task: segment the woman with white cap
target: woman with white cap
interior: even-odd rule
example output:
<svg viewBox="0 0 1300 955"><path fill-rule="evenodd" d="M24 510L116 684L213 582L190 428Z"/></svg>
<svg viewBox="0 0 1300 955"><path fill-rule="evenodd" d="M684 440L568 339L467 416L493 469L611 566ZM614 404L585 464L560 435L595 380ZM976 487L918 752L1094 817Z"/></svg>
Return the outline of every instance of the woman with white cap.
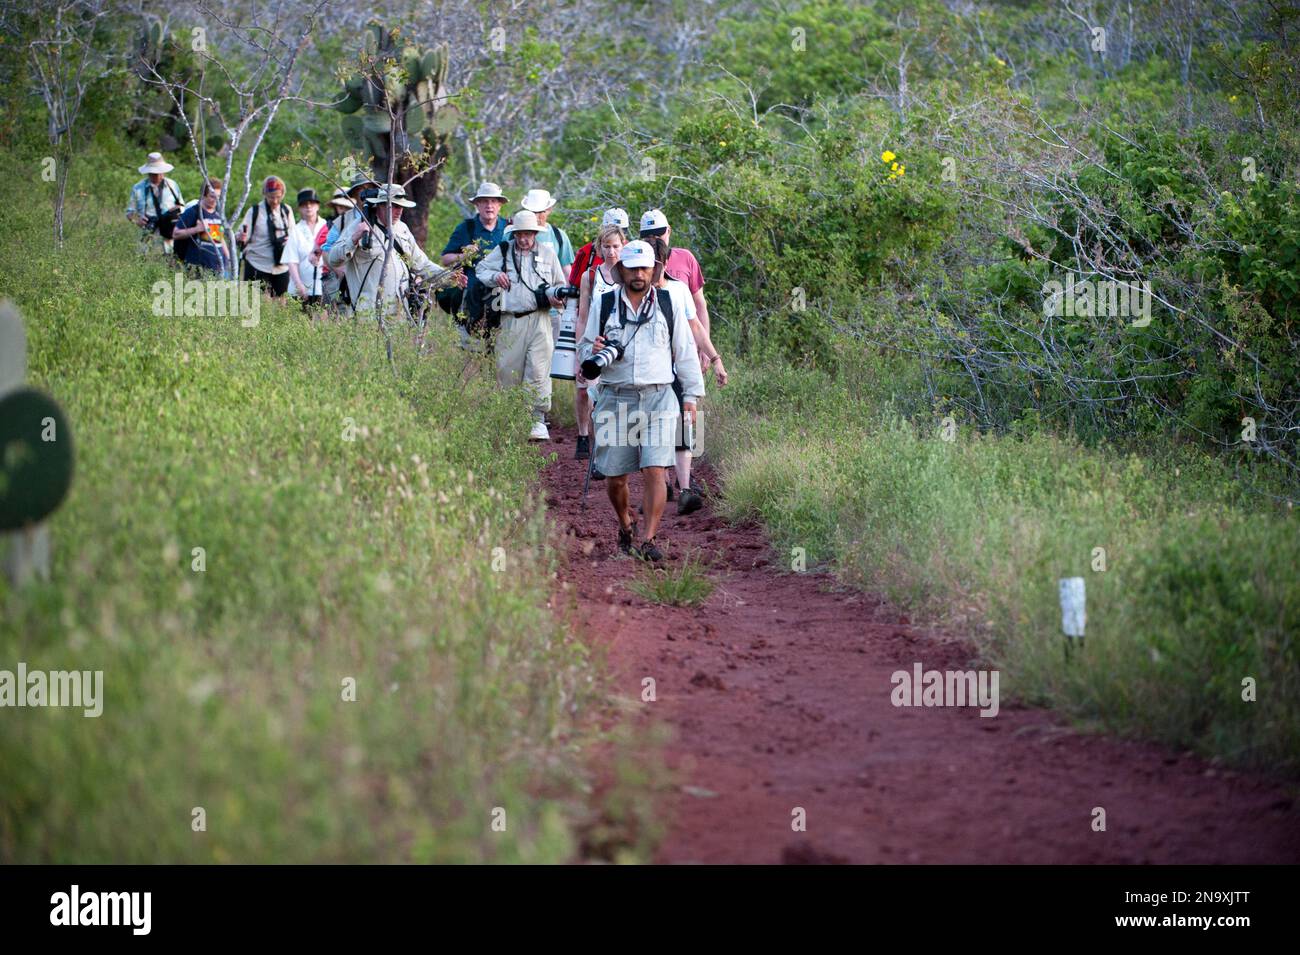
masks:
<svg viewBox="0 0 1300 955"><path fill-rule="evenodd" d="M138 169L146 178L135 184L132 188L126 214L127 219L147 231L147 239L151 242L160 241L163 247L170 252L172 240L157 235L157 224L167 212L174 208L182 208L184 204L178 184L164 175L175 168L158 152L148 153L147 162Z"/></svg>
<svg viewBox="0 0 1300 955"><path fill-rule="evenodd" d="M577 329L585 329L591 303L600 299L601 295L617 287L617 277L614 271L620 252L626 241L625 227L626 217L622 226L607 213L606 222L599 231L588 259L595 264L578 279L580 294L577 310ZM575 369L575 414L578 432L575 453L577 459L588 459L591 453L589 433L594 390L600 382L587 382L580 369ZM574 277L571 272L570 281L572 285ZM616 213L622 210L609 210Z"/></svg>

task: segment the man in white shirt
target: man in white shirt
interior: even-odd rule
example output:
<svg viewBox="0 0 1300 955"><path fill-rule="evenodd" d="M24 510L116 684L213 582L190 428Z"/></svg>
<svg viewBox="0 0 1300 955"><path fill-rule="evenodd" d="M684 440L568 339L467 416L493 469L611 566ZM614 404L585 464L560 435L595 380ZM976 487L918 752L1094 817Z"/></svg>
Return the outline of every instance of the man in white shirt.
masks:
<svg viewBox="0 0 1300 955"><path fill-rule="evenodd" d="M328 258L330 268L343 268L353 312L374 314L378 303L382 298L384 314L396 314L402 306L410 287L412 272L435 284L445 279L451 270L440 268L429 259L401 218L402 209L415 207L415 203L406 198L404 187L398 184L378 188L375 195L365 199L369 217L376 223L373 228L366 216L359 216L349 224L329 251ZM385 251L392 246L385 266Z"/></svg>
<svg viewBox="0 0 1300 955"><path fill-rule="evenodd" d="M662 272L648 243L637 240L624 245L615 271L620 287L605 294L589 309L587 323L577 350L584 377L601 381L595 412L595 468L606 475L609 498L619 520L618 547L624 552L655 563L664 559L655 539L666 501L665 468L673 466L683 413L694 423L698 399L705 393L696 344L690 328L685 296L676 289L655 287ZM639 468L644 478L645 539L634 548L636 525L629 504L627 475ZM675 375L683 392L680 404L673 388Z"/></svg>

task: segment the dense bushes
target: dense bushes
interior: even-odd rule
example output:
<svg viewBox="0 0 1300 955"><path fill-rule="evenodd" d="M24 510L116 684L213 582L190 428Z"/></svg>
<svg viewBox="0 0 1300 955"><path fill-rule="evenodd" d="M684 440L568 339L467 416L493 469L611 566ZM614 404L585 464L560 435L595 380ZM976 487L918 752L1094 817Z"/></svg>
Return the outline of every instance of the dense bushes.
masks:
<svg viewBox="0 0 1300 955"><path fill-rule="evenodd" d="M1025 700L1054 706L1088 723L1156 739L1252 767L1300 774L1300 591L1294 586L1300 539L1292 512L1263 511L1222 462L1204 454L1183 451L1140 457L1105 448L1090 450L1048 434L994 438L963 427L947 442L937 427L914 427L876 394L857 399L830 374L746 365L735 368L737 385L711 399L710 446L721 462L731 514L759 518L772 530L778 550L803 547L808 563L833 568L845 579L873 588L974 642L986 664L1000 668L1005 692ZM1067 575L1086 578L1089 619L1085 649L1066 663L1056 582Z"/></svg>

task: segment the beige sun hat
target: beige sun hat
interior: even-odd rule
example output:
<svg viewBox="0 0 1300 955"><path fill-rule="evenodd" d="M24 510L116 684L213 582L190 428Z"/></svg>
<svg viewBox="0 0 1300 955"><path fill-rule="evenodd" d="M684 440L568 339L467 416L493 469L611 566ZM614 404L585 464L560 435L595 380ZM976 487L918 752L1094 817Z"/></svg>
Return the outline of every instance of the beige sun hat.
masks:
<svg viewBox="0 0 1300 955"><path fill-rule="evenodd" d="M484 181L480 185L476 193L470 201L472 202L482 198L495 198L504 201L508 201L501 188L496 182Z"/></svg>
<svg viewBox="0 0 1300 955"><path fill-rule="evenodd" d="M140 174L164 174L173 170L174 166L164 160L161 152L152 152L148 154L146 163L139 168Z"/></svg>
<svg viewBox="0 0 1300 955"><path fill-rule="evenodd" d="M380 186L375 197L365 199L367 204L376 206L389 204L390 200L392 205L404 208L414 208L416 203L407 199L404 187L399 184L393 184L387 187Z"/></svg>
<svg viewBox="0 0 1300 955"><path fill-rule="evenodd" d="M524 210L515 214L510 225L506 226L505 233L510 234L517 232L536 232L540 231L535 212Z"/></svg>
<svg viewBox="0 0 1300 955"><path fill-rule="evenodd" d="M347 195L346 191L339 187L334 193L329 202L330 206L336 206L348 209L355 208L355 204Z"/></svg>

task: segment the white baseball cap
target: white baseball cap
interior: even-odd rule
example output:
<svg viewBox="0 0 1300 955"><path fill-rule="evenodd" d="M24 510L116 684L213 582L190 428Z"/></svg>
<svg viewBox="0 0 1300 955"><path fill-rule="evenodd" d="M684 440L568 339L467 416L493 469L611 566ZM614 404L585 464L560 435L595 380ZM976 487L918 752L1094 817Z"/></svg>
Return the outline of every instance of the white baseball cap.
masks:
<svg viewBox="0 0 1300 955"><path fill-rule="evenodd" d="M669 225L668 221L664 213L658 209L651 209L642 214L640 222L640 233L643 237L649 235L662 235Z"/></svg>
<svg viewBox="0 0 1300 955"><path fill-rule="evenodd" d="M555 206L557 200L546 189L530 189L520 204L524 210L535 212L544 212Z"/></svg>
<svg viewBox="0 0 1300 955"><path fill-rule="evenodd" d="M627 211L621 208L616 207L608 210L603 214L602 227L614 225L624 229L628 229L630 220Z"/></svg>
<svg viewBox="0 0 1300 955"><path fill-rule="evenodd" d="M640 240L633 240L622 247L619 260L620 264L629 268L654 267L656 263L653 251L648 243Z"/></svg>
<svg viewBox="0 0 1300 955"><path fill-rule="evenodd" d="M540 231L535 212L525 210L517 213L513 216L511 224L506 227L505 234L511 234L518 232L536 232Z"/></svg>

